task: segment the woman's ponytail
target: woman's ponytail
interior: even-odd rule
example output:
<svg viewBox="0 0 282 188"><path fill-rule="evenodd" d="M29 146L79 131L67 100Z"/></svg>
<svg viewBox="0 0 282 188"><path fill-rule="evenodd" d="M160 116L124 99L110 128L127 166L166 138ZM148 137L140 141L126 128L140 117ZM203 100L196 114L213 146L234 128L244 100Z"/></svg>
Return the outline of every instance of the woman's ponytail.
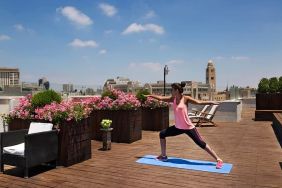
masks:
<svg viewBox="0 0 282 188"><path fill-rule="evenodd" d="M172 88L179 91L179 93L183 93L183 87L185 87L186 83L184 82L180 82L182 83L173 83L171 86Z"/></svg>

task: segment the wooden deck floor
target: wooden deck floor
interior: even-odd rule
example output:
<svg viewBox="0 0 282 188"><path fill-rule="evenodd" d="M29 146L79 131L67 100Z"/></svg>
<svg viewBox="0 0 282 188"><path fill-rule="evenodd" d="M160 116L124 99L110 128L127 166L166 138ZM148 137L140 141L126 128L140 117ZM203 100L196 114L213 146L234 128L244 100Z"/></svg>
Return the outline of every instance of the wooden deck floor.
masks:
<svg viewBox="0 0 282 188"><path fill-rule="evenodd" d="M142 140L131 144L121 144L113 143L111 151L100 151L101 143L96 141L92 141L92 158L82 163L68 167L60 167L56 169L49 169L45 167L36 168L32 170L32 177L28 179L22 178L24 172L19 169L12 167L6 166L6 174L0 174L0 187L98 187L116 188L119 187L153 188L178 187L236 187L240 188L245 187L282 187L282 172L281 168L282 156L282 150L276 138L271 126L271 122L256 122L251 119L254 117L254 109L243 107L242 121L238 123L218 123L219 127L209 127L197 128L206 141L218 154L225 162L232 163L233 167L231 173L226 175L222 174L156 166L144 165L135 162L139 157L149 154L158 155L160 150L157 132L144 131ZM208 154L197 146L185 135L181 135L167 139L168 147L167 151L168 155L177 157L200 160L213 160Z"/></svg>

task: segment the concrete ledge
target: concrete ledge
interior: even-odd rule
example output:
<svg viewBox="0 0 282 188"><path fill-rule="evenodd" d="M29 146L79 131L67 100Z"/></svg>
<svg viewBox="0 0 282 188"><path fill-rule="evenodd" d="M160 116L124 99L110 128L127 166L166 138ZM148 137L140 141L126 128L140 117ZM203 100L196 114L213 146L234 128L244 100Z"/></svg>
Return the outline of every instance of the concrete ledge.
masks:
<svg viewBox="0 0 282 188"><path fill-rule="evenodd" d="M242 106L242 102L237 100L227 100L229 101L224 101L220 102L219 106L215 115L213 119L214 122L239 122L241 119ZM189 111L190 113L192 109L197 109L201 110L203 107L203 105L188 104ZM208 108L206 112L210 111L209 110L209 108Z"/></svg>

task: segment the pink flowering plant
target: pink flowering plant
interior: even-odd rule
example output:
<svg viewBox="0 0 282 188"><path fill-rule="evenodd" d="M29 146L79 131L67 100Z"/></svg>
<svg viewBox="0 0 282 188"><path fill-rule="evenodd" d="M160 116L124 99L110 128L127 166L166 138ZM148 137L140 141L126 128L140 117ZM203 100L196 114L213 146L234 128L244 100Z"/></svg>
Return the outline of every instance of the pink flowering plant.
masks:
<svg viewBox="0 0 282 188"><path fill-rule="evenodd" d="M169 105L167 102L165 102L155 99L151 97L147 97L147 98L143 104L142 103L142 107L147 108L153 109L157 108L161 108L166 107Z"/></svg>
<svg viewBox="0 0 282 188"><path fill-rule="evenodd" d="M55 102L54 102L49 105L45 105L44 107L35 109L35 118L52 122L55 124L59 124L63 121L69 121L74 120L78 122L79 121L83 119L88 117L92 110L86 103L80 102L64 101L59 104Z"/></svg>
<svg viewBox="0 0 282 188"><path fill-rule="evenodd" d="M72 121L70 120L79 121L88 117L93 110L135 110L139 108L142 104L137 99L135 95L125 93L121 91L115 90L109 90L108 93L110 97L106 95L102 97L92 97L76 100L72 100L59 102L54 102L41 106L36 107L32 105L32 99L30 95L27 96L20 99L19 104L15 109L5 116L5 119L10 120L15 118L24 119L37 119L52 122L55 124L59 124L64 121Z"/></svg>
<svg viewBox="0 0 282 188"><path fill-rule="evenodd" d="M98 106L98 109L104 110L108 109L109 110L134 110L138 109L141 105L141 104L137 98L136 97L136 96L130 93L126 93L115 89L114 89L106 91L106 93L109 95L103 95L100 102Z"/></svg>
<svg viewBox="0 0 282 188"><path fill-rule="evenodd" d="M148 95L151 93L146 89L140 89L137 94L138 95L136 95L138 99L141 103L141 106L144 108L148 108L152 109L166 107L168 106L168 103L166 102L161 101L153 98L151 97L147 97L144 95Z"/></svg>
<svg viewBox="0 0 282 188"><path fill-rule="evenodd" d="M31 99L32 99L31 95L27 95L26 97L23 97L19 99L19 103L18 104L8 115L11 119L15 118L26 119L30 119L34 118L33 108L31 103Z"/></svg>
<svg viewBox="0 0 282 188"><path fill-rule="evenodd" d="M18 106L7 115L6 114L5 118L10 121L15 118L24 119L37 119L52 122L55 124L58 124L64 121L72 121L70 120L79 121L88 117L92 110L92 109L87 103L83 102L62 101L61 103L53 102L42 107L37 107L34 109L31 104L31 96L27 96L20 99Z"/></svg>
<svg viewBox="0 0 282 188"><path fill-rule="evenodd" d="M110 89L112 90L106 90L102 95L102 97L96 97L98 96L80 99L79 101L85 103L87 106L93 110L134 110L138 109L141 105L140 101L136 98L136 96L130 93L126 93L115 89Z"/></svg>
<svg viewBox="0 0 282 188"><path fill-rule="evenodd" d="M97 96L92 97L82 98L81 98L77 100L72 100L75 102L79 102L83 103L89 107L90 108L94 110L101 109L101 104L100 106L101 101L101 97Z"/></svg>

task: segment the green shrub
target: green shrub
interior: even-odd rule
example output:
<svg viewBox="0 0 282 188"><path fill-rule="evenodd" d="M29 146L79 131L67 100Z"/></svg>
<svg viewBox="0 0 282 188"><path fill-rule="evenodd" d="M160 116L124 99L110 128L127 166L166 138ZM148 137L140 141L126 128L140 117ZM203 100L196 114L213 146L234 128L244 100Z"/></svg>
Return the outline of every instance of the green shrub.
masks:
<svg viewBox="0 0 282 188"><path fill-rule="evenodd" d="M279 88L279 82L277 78L278 77L273 77L269 79L269 91L270 93L274 93L278 92Z"/></svg>
<svg viewBox="0 0 282 188"><path fill-rule="evenodd" d="M52 90L47 90L36 94L32 97L31 102L32 106L34 109L38 107L42 107L53 102L55 102L60 103L62 100L61 96L59 94Z"/></svg>
<svg viewBox="0 0 282 188"><path fill-rule="evenodd" d="M280 76L279 79L279 92L282 93L282 76Z"/></svg>
<svg viewBox="0 0 282 188"><path fill-rule="evenodd" d="M105 90L102 94L102 98L106 97L106 96L114 100L118 99L117 98L115 94L111 91L109 90Z"/></svg>
<svg viewBox="0 0 282 188"><path fill-rule="evenodd" d="M146 89L141 89L137 92L136 96L139 101L143 104L147 99L148 98L143 95L148 95L151 93Z"/></svg>
<svg viewBox="0 0 282 188"><path fill-rule="evenodd" d="M266 78L262 78L259 83L258 88L258 92L261 93L265 93L269 92L269 80Z"/></svg>

